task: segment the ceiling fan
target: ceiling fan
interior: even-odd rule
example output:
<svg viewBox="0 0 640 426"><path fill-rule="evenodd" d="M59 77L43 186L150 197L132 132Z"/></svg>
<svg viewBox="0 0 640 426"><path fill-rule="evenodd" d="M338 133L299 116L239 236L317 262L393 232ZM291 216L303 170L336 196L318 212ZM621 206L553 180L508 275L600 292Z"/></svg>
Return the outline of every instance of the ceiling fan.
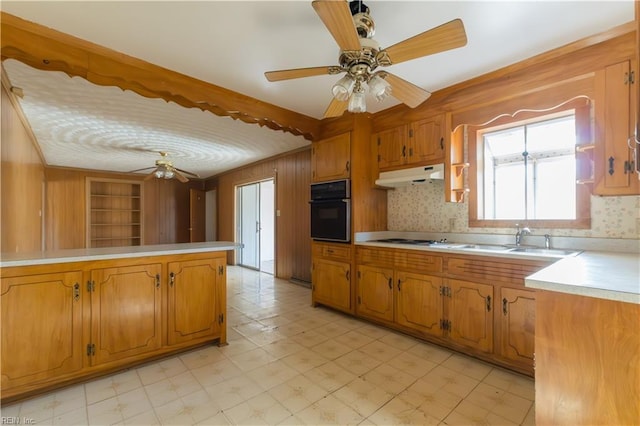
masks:
<svg viewBox="0 0 640 426"><path fill-rule="evenodd" d="M179 182L185 183L190 180L184 175L188 175L195 178L200 178L197 174L174 167L172 161L168 159L168 152L159 151L161 158L155 161L155 166L135 170L128 172L131 173L154 169L145 179L146 180L153 178L163 179L171 179L175 177Z"/></svg>
<svg viewBox="0 0 640 426"><path fill-rule="evenodd" d="M354 0L348 3L344 0L313 0L312 6L337 43L340 48L339 65L282 70L265 72L266 79L272 82L327 74L332 75L346 73L332 88L333 98L323 117L334 117L342 115L346 108L351 112L366 112L365 96L368 91L379 101L391 95L411 108L416 107L430 97L431 93L391 73L375 69L464 46L468 42L462 20L456 19L393 45L383 50L373 38L375 31L375 24L369 13L369 8L359 0Z"/></svg>

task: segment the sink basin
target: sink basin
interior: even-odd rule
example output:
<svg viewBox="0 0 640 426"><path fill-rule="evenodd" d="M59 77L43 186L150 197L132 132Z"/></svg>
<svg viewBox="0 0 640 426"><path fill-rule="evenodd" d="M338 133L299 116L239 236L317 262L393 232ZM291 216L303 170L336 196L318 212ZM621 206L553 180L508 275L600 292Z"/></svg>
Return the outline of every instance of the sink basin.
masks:
<svg viewBox="0 0 640 426"><path fill-rule="evenodd" d="M534 248L526 247L522 247L518 248L514 248L509 251L515 253L526 253L543 255L554 256L567 256L574 255L580 253L580 251L565 250L557 249Z"/></svg>
<svg viewBox="0 0 640 426"><path fill-rule="evenodd" d="M459 247L462 249L478 250L499 251L506 251L510 250L509 248L504 246L498 245L497 245L475 244L468 244L470 245L466 245Z"/></svg>

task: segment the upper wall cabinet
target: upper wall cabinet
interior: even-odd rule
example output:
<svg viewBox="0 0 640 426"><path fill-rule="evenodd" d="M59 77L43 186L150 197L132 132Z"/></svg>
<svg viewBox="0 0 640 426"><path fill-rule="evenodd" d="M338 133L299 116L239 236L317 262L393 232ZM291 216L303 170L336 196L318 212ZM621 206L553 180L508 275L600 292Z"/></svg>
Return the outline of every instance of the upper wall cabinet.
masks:
<svg viewBox="0 0 640 426"><path fill-rule="evenodd" d="M374 144L378 146L378 166L380 171L386 171L405 167L440 163L444 161L445 153L444 120L444 115L440 114L435 116L376 133L372 136Z"/></svg>
<svg viewBox="0 0 640 426"><path fill-rule="evenodd" d="M339 135L314 142L312 149L312 179L314 182L335 180L349 178L351 166L350 155L350 133L344 133Z"/></svg>
<svg viewBox="0 0 640 426"><path fill-rule="evenodd" d="M600 195L631 195L640 194L640 183L637 170L636 157L639 147L635 145L634 137L635 115L635 97L636 73L630 60L610 65L596 73L596 152L594 170L596 183L594 193Z"/></svg>

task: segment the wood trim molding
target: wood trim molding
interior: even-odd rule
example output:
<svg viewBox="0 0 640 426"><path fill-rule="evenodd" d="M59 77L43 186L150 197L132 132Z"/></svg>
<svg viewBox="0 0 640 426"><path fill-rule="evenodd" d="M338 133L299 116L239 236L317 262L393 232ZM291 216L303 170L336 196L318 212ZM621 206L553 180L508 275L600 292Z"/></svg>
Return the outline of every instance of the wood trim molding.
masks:
<svg viewBox="0 0 640 426"><path fill-rule="evenodd" d="M309 140L318 139L320 120L267 103L215 85L161 67L17 17L2 11L0 15L1 47L1 60L14 59L41 70L63 72L72 77L78 76L98 85L119 87L149 98L160 98L188 108L197 108L221 116L227 116L237 120L304 137Z"/></svg>
<svg viewBox="0 0 640 426"><path fill-rule="evenodd" d="M11 83L2 65L0 65L1 71L0 75L2 88L6 91L8 98L16 112L30 140L33 147L36 151L40 159L42 165L46 166L47 164L43 154L31 127L17 98L18 95L13 90L14 87Z"/></svg>

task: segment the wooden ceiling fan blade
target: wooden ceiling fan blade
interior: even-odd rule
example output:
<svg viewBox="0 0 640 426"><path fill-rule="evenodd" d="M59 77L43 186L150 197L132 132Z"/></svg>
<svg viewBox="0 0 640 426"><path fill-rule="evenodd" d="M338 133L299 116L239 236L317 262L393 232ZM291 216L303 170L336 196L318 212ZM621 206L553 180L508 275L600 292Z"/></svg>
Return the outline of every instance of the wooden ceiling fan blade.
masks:
<svg viewBox="0 0 640 426"><path fill-rule="evenodd" d="M341 50L354 51L359 51L361 46L357 31L354 23L348 3L344 0L313 0L312 6L337 43Z"/></svg>
<svg viewBox="0 0 640 426"><path fill-rule="evenodd" d="M383 77L392 87L391 95L413 109L425 101L431 96L431 93L391 73L385 72L385 76Z"/></svg>
<svg viewBox="0 0 640 426"><path fill-rule="evenodd" d="M402 41L384 50L391 64L395 64L406 61L456 48L466 45L467 39L463 23L459 18Z"/></svg>
<svg viewBox="0 0 640 426"><path fill-rule="evenodd" d="M282 70L265 72L265 76L268 81L272 82L293 79L330 74L336 74L342 71L336 66L322 66L320 67L314 67Z"/></svg>
<svg viewBox="0 0 640 426"><path fill-rule="evenodd" d="M179 169L175 169L173 170L174 174L174 177L179 181L182 183L185 183L189 181L190 180L177 170Z"/></svg>
<svg viewBox="0 0 640 426"><path fill-rule="evenodd" d="M332 100L325 112L324 117L325 118L338 117L342 115L348 106L348 101L342 101L332 98Z"/></svg>
<svg viewBox="0 0 640 426"><path fill-rule="evenodd" d="M174 167L173 168L174 171L178 171L183 174L185 175L189 175L195 178L200 178L200 176L196 173L191 172L187 171Z"/></svg>
<svg viewBox="0 0 640 426"><path fill-rule="evenodd" d="M150 166L152 167L149 167L133 170L126 172L129 173L134 173L147 170L153 169L157 168L154 166Z"/></svg>

